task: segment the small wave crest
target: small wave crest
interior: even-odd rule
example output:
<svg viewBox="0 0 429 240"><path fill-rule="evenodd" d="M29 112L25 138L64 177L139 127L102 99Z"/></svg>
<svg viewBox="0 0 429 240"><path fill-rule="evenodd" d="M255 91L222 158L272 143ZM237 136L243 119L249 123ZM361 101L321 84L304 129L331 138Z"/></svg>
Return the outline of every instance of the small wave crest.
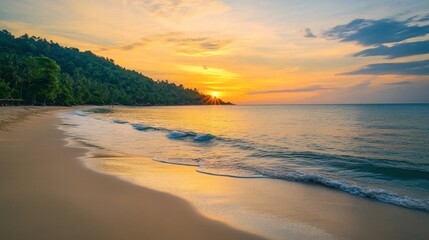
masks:
<svg viewBox="0 0 429 240"><path fill-rule="evenodd" d="M155 161L168 164L180 165L191 166L199 167L201 163L202 159L197 159L181 158L167 159L169 160L157 158L151 158Z"/></svg>
<svg viewBox="0 0 429 240"><path fill-rule="evenodd" d="M79 110L77 110L72 113L79 116L86 116L88 115Z"/></svg>
<svg viewBox="0 0 429 240"><path fill-rule="evenodd" d="M227 173L219 171L214 170L212 169L208 169L198 168L196 171L200 173L209 175L226 177L239 178L269 178L266 176L258 174L246 173L241 172L239 173Z"/></svg>
<svg viewBox="0 0 429 240"><path fill-rule="evenodd" d="M215 136L211 134L199 134L192 132L188 132L176 130L173 130L165 128L149 126L141 123L130 123L130 122L118 119L116 119L111 122L118 124L130 124L135 130L140 131L152 130L159 131L168 132L167 137L170 139L174 139L179 140L181 139L192 138L193 141L198 142L204 142L209 141L215 138Z"/></svg>
<svg viewBox="0 0 429 240"><path fill-rule="evenodd" d="M211 134L199 134L193 138L193 140L198 142L209 141L215 138L215 136Z"/></svg>
<svg viewBox="0 0 429 240"><path fill-rule="evenodd" d="M178 139L190 136L195 135L195 134L187 132L177 131L171 131L171 132L167 134L168 138L173 139Z"/></svg>
<svg viewBox="0 0 429 240"><path fill-rule="evenodd" d="M114 121L113 119L113 123L122 124L127 124L130 122L118 119L115 119Z"/></svg>
<svg viewBox="0 0 429 240"><path fill-rule="evenodd" d="M396 205L401 206L407 208L420 210L429 211L429 202L424 200L411 198L412 197L403 196L381 189L366 189L362 187L344 182L339 180L327 178L316 174L313 174L298 170L294 170L280 175L275 174L270 176L270 174L265 175L273 178L280 179L298 182L307 183L311 182L322 185L328 187L340 190L357 196L364 197L377 200L382 202Z"/></svg>
<svg viewBox="0 0 429 240"><path fill-rule="evenodd" d="M190 137L192 137L192 140L196 142L202 142L209 141L215 138L215 136L211 134L198 134L191 132L187 132L172 130L174 131L169 132L167 136L168 138L173 139L182 139Z"/></svg>
<svg viewBox="0 0 429 240"><path fill-rule="evenodd" d="M139 131L143 131L151 129L151 128L152 127L141 124L132 124L132 127L137 130Z"/></svg>

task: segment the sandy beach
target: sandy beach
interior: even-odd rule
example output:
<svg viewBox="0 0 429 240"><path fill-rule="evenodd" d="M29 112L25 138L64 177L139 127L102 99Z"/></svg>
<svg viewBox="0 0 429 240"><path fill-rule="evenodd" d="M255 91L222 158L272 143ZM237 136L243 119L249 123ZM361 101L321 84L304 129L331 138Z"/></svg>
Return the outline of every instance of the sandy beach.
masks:
<svg viewBox="0 0 429 240"><path fill-rule="evenodd" d="M259 236L272 239L427 239L429 214L421 211L406 209L368 199L356 197L342 192L312 184L304 184L272 179L244 179L214 176L197 173L194 167L166 164L140 157L114 154L108 150L70 140L69 136L59 129L68 127L58 117L58 113L70 110L66 109L35 108L22 119L23 107L11 108L0 108L0 116L8 115L8 122L0 133L0 239L263 239Z"/></svg>
<svg viewBox="0 0 429 240"><path fill-rule="evenodd" d="M20 117L20 112L27 111L17 108L0 108L0 116L7 116L15 121L0 132L0 239L261 239L259 237L236 230L220 222L210 220L202 216L187 202L171 195L135 186L112 177L100 174L85 168L76 158L86 153L83 149L65 147L65 134L56 128L60 121L51 111L38 110L38 113L19 121L14 120Z"/></svg>

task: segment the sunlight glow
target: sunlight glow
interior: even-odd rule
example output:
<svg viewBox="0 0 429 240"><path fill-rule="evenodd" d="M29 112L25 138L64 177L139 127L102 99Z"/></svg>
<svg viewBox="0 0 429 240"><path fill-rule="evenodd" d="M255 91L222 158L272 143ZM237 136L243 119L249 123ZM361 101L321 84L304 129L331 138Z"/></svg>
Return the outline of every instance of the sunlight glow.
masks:
<svg viewBox="0 0 429 240"><path fill-rule="evenodd" d="M101 1L0 0L0 30L5 29L17 36L25 34L45 38L66 46L88 51L113 60L122 67L136 71L155 80L166 80L204 93L213 98L212 91L218 91L222 100L238 104L327 103L400 102L427 102L429 84L424 70L423 75L417 74L415 69L424 69L428 55L422 50L429 39L427 18L428 1L400 1L396 4L386 4L386 0L340 1L306 1L278 0L256 1L234 0L123 0ZM400 39L385 40L382 36L390 36L391 32L402 34ZM399 43L404 49L413 46L421 46L420 50L413 49L399 51ZM375 32L376 26L389 26ZM412 68L405 62L422 68Z"/></svg>

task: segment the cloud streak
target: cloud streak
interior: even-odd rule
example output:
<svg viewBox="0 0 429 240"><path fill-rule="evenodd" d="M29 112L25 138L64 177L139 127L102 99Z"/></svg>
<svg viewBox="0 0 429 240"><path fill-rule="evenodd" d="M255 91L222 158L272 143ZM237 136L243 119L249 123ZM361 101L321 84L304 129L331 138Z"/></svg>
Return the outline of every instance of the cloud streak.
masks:
<svg viewBox="0 0 429 240"><path fill-rule="evenodd" d="M233 42L231 39L215 39L208 37L188 37L184 34L179 32L169 32L171 33L159 34L150 36L142 38L137 42L132 43L117 47L113 48L119 49L125 51L130 51L140 47L143 47L151 45L158 44L165 46L170 46L174 48L177 54L182 55L198 57L199 56L204 56L223 55L229 52L228 49L229 45ZM108 51L108 48L103 49Z"/></svg>
<svg viewBox="0 0 429 240"><path fill-rule="evenodd" d="M411 25L418 20L407 19L403 21L387 18L386 19L374 20L360 19L356 19L344 25L339 25L327 31L324 35L328 38L333 39L337 39L343 42L355 42L361 45L365 46L378 45L388 43L400 42L411 38L423 36L429 33L429 25Z"/></svg>
<svg viewBox="0 0 429 240"><path fill-rule="evenodd" d="M233 40L223 39L212 39L207 37L197 38L172 37L172 38L166 38L164 42L172 44L176 46L176 50L179 54L183 55L194 56L204 56L217 55L221 55L226 52L224 51L230 44Z"/></svg>
<svg viewBox="0 0 429 240"><path fill-rule="evenodd" d="M251 95L258 94L267 94L286 93L296 93L313 92L323 90L330 90L335 88L329 88L323 87L319 85L314 85L308 87L302 88L288 89L272 90L254 91L249 92L247 93Z"/></svg>
<svg viewBox="0 0 429 240"><path fill-rule="evenodd" d="M413 42L400 43L389 47L382 45L375 48L370 48L354 54L353 56L384 56L390 59L417 55L428 54L429 52L429 40L425 41Z"/></svg>
<svg viewBox="0 0 429 240"><path fill-rule="evenodd" d="M223 69L219 68L215 68L204 66L196 66L180 65L176 65L176 66L179 70L191 73L202 75L213 78L217 80L231 80L239 78L240 76L239 74Z"/></svg>
<svg viewBox="0 0 429 240"><path fill-rule="evenodd" d="M395 86L410 85L416 84L414 83L416 82L408 81L402 81L398 82L395 82L387 83L384 85Z"/></svg>
<svg viewBox="0 0 429 240"><path fill-rule="evenodd" d="M373 64L367 65L360 69L355 71L339 74L342 75L361 75L359 74L368 75L417 75L422 76L429 75L429 60L423 60L421 61L416 61L396 63L383 63Z"/></svg>
<svg viewBox="0 0 429 240"><path fill-rule="evenodd" d="M228 6L219 0L127 0L123 1L123 5L130 5L141 8L150 13L156 16L171 20L180 20L186 18L216 13L225 11L229 9Z"/></svg>

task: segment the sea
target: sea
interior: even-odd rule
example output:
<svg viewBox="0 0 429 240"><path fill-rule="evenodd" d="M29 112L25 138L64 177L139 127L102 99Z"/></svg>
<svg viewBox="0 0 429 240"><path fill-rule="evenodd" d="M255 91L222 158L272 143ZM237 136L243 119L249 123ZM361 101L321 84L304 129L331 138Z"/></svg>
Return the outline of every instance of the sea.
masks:
<svg viewBox="0 0 429 240"><path fill-rule="evenodd" d="M73 126L68 133L88 142L119 153L148 158L155 162L191 166L197 173L234 178L268 178L305 184L315 184L359 197L366 198L400 207L429 212L429 104L372 104L370 105L319 105L191 106L109 107L83 109L62 113L61 117L66 125Z"/></svg>

